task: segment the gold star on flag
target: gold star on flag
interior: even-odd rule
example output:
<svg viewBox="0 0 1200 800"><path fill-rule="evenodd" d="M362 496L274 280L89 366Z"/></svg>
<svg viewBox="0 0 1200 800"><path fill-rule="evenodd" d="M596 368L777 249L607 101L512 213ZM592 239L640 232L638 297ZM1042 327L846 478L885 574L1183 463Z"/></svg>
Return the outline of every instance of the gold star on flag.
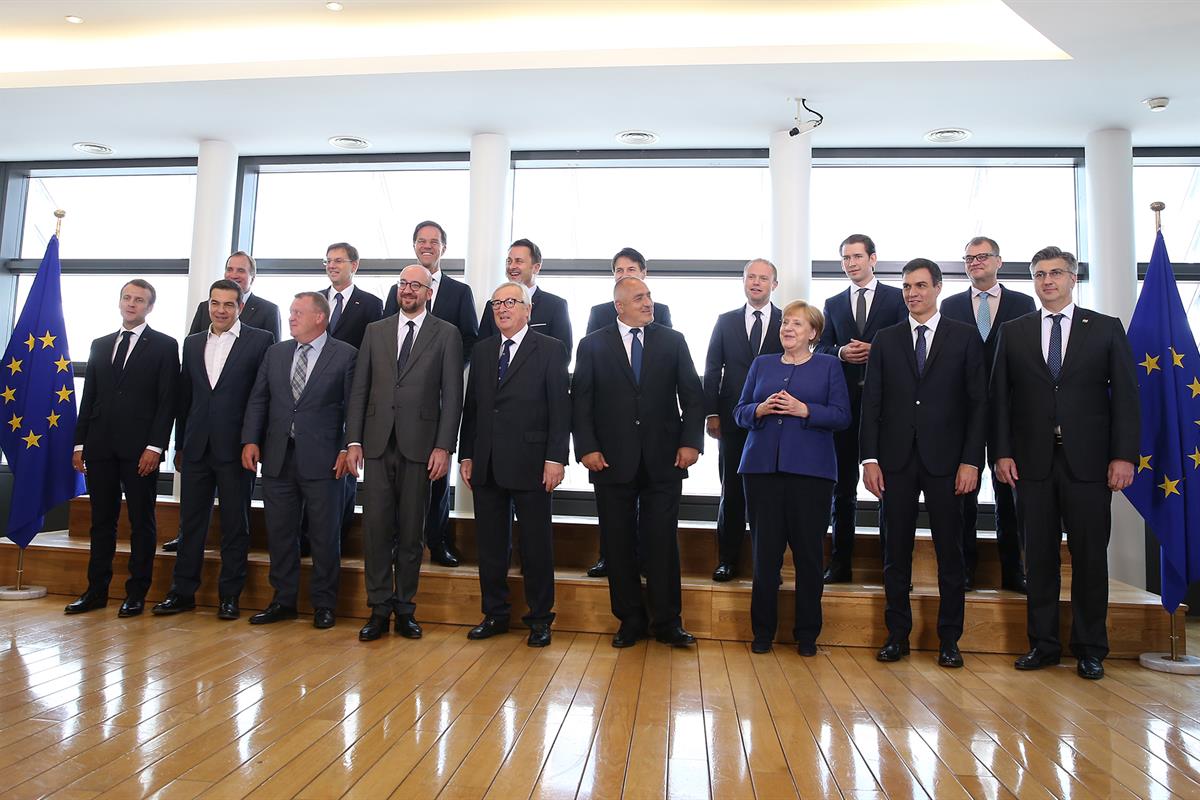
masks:
<svg viewBox="0 0 1200 800"><path fill-rule="evenodd" d="M42 344L42 348L46 349L52 346L56 338L48 329L42 337L38 337Z"/></svg>
<svg viewBox="0 0 1200 800"><path fill-rule="evenodd" d="M61 389L55 392L59 399L59 402L69 402L71 398L70 397L74 389L70 389L64 384Z"/></svg>
<svg viewBox="0 0 1200 800"><path fill-rule="evenodd" d="M21 371L21 364L24 363L20 360L15 359L16 356L12 357L10 362L7 366L10 370L10 374L14 374Z"/></svg>
<svg viewBox="0 0 1200 800"><path fill-rule="evenodd" d="M23 417L18 416L14 413L8 424L11 426L11 430L15 432L22 425Z"/></svg>
<svg viewBox="0 0 1200 800"><path fill-rule="evenodd" d="M1164 475L1164 482L1157 487L1164 491L1164 498L1169 497L1171 494L1182 495L1176 488L1181 479L1175 480L1173 481Z"/></svg>
<svg viewBox="0 0 1200 800"><path fill-rule="evenodd" d="M1173 347L1170 348L1173 364L1173 365L1182 368L1183 366L1183 359L1185 354L1182 354L1175 351Z"/></svg>
<svg viewBox="0 0 1200 800"><path fill-rule="evenodd" d="M52 411L48 417L46 418L49 424L49 427L58 427L58 422L60 418L60 415Z"/></svg>
<svg viewBox="0 0 1200 800"><path fill-rule="evenodd" d="M1137 469L1138 473L1146 469L1151 469L1151 463L1152 455L1139 455L1139 463Z"/></svg>
<svg viewBox="0 0 1200 800"><path fill-rule="evenodd" d="M34 348L36 340L34 336L31 331L25 343L30 351Z"/></svg>
<svg viewBox="0 0 1200 800"><path fill-rule="evenodd" d="M0 393L0 397L3 397L6 403L11 402L15 400L15 389L7 386L4 392ZM1197 424L1200 424L1200 421L1197 421Z"/></svg>
<svg viewBox="0 0 1200 800"><path fill-rule="evenodd" d="M1194 468L1200 468L1200 447L1196 447L1193 454L1186 456L1193 460L1194 464Z"/></svg>
<svg viewBox="0 0 1200 800"><path fill-rule="evenodd" d="M1192 390L1192 399L1200 395L1200 380L1194 377L1193 382L1187 386ZM1197 421L1197 424L1200 424L1200 421Z"/></svg>
<svg viewBox="0 0 1200 800"><path fill-rule="evenodd" d="M1160 357L1158 356L1151 356L1147 353L1144 362L1139 362L1139 366L1145 367L1148 376L1154 370L1161 370L1158 364Z"/></svg>
<svg viewBox="0 0 1200 800"><path fill-rule="evenodd" d="M70 366L70 361L63 356L60 355L60 359L54 362L53 362L57 368L57 372L66 372Z"/></svg>
<svg viewBox="0 0 1200 800"><path fill-rule="evenodd" d="M40 447L39 441L42 437L33 433L34 432L30 431L26 437L21 437L24 442L25 440L28 449L35 446Z"/></svg>

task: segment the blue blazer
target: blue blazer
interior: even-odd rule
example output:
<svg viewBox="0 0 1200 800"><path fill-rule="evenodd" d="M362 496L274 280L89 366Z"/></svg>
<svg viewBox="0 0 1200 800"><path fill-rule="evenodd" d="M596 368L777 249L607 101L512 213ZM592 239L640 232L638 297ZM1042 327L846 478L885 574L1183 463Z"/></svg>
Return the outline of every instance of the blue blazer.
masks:
<svg viewBox="0 0 1200 800"><path fill-rule="evenodd" d="M800 365L784 365L779 354L762 355L753 361L734 415L738 425L749 431L739 468L741 474L782 472L836 480L837 466L833 432L846 429L851 423L850 401L841 363L836 357L815 353L810 360ZM778 415L755 418L755 407L772 394L783 389L809 406L808 418Z"/></svg>
<svg viewBox="0 0 1200 800"><path fill-rule="evenodd" d="M899 288L879 282L867 318L864 332L860 335L855 322L850 290L846 289L827 299L824 305L825 325L816 351L837 357L839 349L854 339L871 343L878 331L908 319L908 311ZM866 370L864 364L842 363L845 379L851 390L857 395L865 379Z"/></svg>

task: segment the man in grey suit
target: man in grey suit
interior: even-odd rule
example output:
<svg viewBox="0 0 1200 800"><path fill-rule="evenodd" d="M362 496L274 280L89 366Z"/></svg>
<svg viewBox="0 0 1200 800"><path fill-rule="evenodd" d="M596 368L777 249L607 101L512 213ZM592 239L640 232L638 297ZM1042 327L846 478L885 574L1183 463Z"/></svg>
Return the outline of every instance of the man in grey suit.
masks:
<svg viewBox="0 0 1200 800"><path fill-rule="evenodd" d="M244 468L256 471L261 458L263 470L263 492L270 558L270 581L276 595L266 609L250 618L251 624L266 624L296 618L300 568L299 539L301 508L307 508L312 561L310 597L314 612L313 627L330 629L335 623L336 596L340 567L340 533L343 477L346 473L345 416L355 369L355 348L328 335L329 302L321 292L300 292L291 303L288 322L293 339L269 347L261 365L246 410L242 432Z"/></svg>
<svg viewBox="0 0 1200 800"><path fill-rule="evenodd" d="M446 475L456 443L463 402L462 337L456 327L426 311L431 291L431 273L421 265L406 266L396 287L399 313L369 325L358 354L347 422L347 466L356 478L366 459L364 575L371 616L358 635L363 642L377 639L387 630L391 613L396 613L396 632L408 638L420 638L422 631L414 618L416 593L423 550L422 534L430 496L429 483Z"/></svg>

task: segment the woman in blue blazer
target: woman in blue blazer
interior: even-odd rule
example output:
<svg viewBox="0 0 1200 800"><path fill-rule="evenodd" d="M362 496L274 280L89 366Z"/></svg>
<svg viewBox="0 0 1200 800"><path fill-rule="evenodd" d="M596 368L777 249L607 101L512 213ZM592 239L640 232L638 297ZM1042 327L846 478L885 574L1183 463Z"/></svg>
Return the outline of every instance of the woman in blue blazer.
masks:
<svg viewBox="0 0 1200 800"><path fill-rule="evenodd" d="M738 471L744 478L753 544L753 581L751 611L754 653L769 653L777 628L780 573L785 548L791 546L796 578L794 635L800 655L813 656L822 624L821 603L823 588L823 543L837 470L833 432L847 428L851 420L848 392L840 362L835 357L812 352L825 324L821 311L799 299L785 306L779 335L784 353L760 356L753 361L733 418L749 432Z"/></svg>

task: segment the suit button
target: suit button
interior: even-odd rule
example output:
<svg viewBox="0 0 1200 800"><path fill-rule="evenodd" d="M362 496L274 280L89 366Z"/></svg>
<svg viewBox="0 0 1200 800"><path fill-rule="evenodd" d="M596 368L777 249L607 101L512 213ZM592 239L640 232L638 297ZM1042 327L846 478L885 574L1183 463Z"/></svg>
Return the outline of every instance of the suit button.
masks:
<svg viewBox="0 0 1200 800"><path fill-rule="evenodd" d="M640 425L640 420L635 420L635 425Z"/></svg>
<svg viewBox="0 0 1200 800"><path fill-rule="evenodd" d="M915 404L919 406L921 403L920 399L919 401L918 399Z"/></svg>
<svg viewBox="0 0 1200 800"><path fill-rule="evenodd" d="M781 419L777 421L778 425L782 425L783 424L783 420Z"/></svg>

